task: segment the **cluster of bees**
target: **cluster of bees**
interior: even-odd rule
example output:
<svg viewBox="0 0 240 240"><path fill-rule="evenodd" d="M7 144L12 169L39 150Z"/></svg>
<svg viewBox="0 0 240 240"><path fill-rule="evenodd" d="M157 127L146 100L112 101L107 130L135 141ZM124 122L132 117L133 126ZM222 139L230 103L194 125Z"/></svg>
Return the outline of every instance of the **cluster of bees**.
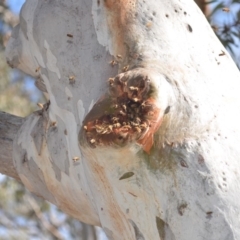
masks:
<svg viewBox="0 0 240 240"><path fill-rule="evenodd" d="M134 139L139 139L151 126L151 118L155 115L156 111L155 107L152 100L147 95L143 96L143 89L136 84L131 86L127 86L126 82L119 82L119 79L115 78L116 79L112 78L108 80L110 89L114 87L117 91L116 95L113 90L112 101L107 111L103 112L102 116L101 116L94 120L86 122L83 128L84 128L86 138L91 147L111 145L112 144L120 145L121 146Z"/></svg>

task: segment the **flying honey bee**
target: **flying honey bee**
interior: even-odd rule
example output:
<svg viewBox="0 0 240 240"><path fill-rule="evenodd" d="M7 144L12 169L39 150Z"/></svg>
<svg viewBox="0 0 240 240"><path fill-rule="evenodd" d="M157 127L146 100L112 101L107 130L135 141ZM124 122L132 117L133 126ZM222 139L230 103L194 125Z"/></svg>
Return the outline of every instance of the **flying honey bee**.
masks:
<svg viewBox="0 0 240 240"><path fill-rule="evenodd" d="M224 7L223 9L222 7L222 11L226 12L230 12L230 9L228 7Z"/></svg>

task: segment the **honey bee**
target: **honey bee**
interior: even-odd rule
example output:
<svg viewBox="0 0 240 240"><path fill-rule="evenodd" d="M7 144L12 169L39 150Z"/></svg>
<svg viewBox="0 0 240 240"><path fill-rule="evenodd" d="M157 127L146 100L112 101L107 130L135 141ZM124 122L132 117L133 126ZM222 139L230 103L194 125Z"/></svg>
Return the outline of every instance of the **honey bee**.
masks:
<svg viewBox="0 0 240 240"><path fill-rule="evenodd" d="M39 72L40 68L40 66L36 68L35 71L36 73Z"/></svg>
<svg viewBox="0 0 240 240"><path fill-rule="evenodd" d="M79 160L79 157L75 156L77 157L73 157L72 159L75 163L76 162Z"/></svg>
<svg viewBox="0 0 240 240"><path fill-rule="evenodd" d="M98 133L102 134L104 130L104 128L102 126L98 125L96 125L95 128L97 133Z"/></svg>
<svg viewBox="0 0 240 240"><path fill-rule="evenodd" d="M124 110L125 112L127 108L125 104L122 105L122 106Z"/></svg>
<svg viewBox="0 0 240 240"><path fill-rule="evenodd" d="M124 125L123 129L124 128L129 129L133 128L129 125Z"/></svg>
<svg viewBox="0 0 240 240"><path fill-rule="evenodd" d="M44 107L42 103L37 103L37 106L41 109L45 108Z"/></svg>
<svg viewBox="0 0 240 240"><path fill-rule="evenodd" d="M109 78L108 81L108 83L112 86L114 82L114 78Z"/></svg>
<svg viewBox="0 0 240 240"><path fill-rule="evenodd" d="M108 128L110 131L111 132L112 132L113 126L114 125L109 125Z"/></svg>
<svg viewBox="0 0 240 240"><path fill-rule="evenodd" d="M124 67L123 67L122 71L124 72L128 71L129 67L129 65L128 65Z"/></svg>
<svg viewBox="0 0 240 240"><path fill-rule="evenodd" d="M120 115L125 116L126 116L126 112L125 114L121 109L119 112Z"/></svg>
<svg viewBox="0 0 240 240"><path fill-rule="evenodd" d="M141 133L142 130L140 129L142 128L136 127L133 128L139 133Z"/></svg>
<svg viewBox="0 0 240 240"><path fill-rule="evenodd" d="M128 88L132 91L138 91L139 90L138 87L131 86Z"/></svg>
<svg viewBox="0 0 240 240"><path fill-rule="evenodd" d="M110 129L105 129L99 134L103 134L101 135L105 134L109 134L111 132Z"/></svg>
<svg viewBox="0 0 240 240"><path fill-rule="evenodd" d="M153 116L154 114L154 112L152 111L150 111L146 114L149 116Z"/></svg>
<svg viewBox="0 0 240 240"><path fill-rule="evenodd" d="M109 63L112 67L118 64L115 60L111 60Z"/></svg>
<svg viewBox="0 0 240 240"><path fill-rule="evenodd" d="M218 27L214 25L211 26L215 33L216 32L218 31Z"/></svg>
<svg viewBox="0 0 240 240"><path fill-rule="evenodd" d="M148 126L146 122L144 122L144 123L139 126L143 129L146 129Z"/></svg>
<svg viewBox="0 0 240 240"><path fill-rule="evenodd" d="M222 50L222 51L219 55L219 56L223 56L227 54Z"/></svg>
<svg viewBox="0 0 240 240"><path fill-rule="evenodd" d="M135 97L131 99L135 102L139 102L139 99Z"/></svg>
<svg viewBox="0 0 240 240"><path fill-rule="evenodd" d="M139 124L131 121L130 124L135 127L139 125Z"/></svg>
<svg viewBox="0 0 240 240"><path fill-rule="evenodd" d="M115 117L111 117L113 118L111 119L113 123L114 123L118 122L119 118Z"/></svg>
<svg viewBox="0 0 240 240"><path fill-rule="evenodd" d="M228 7L224 7L223 9L222 7L222 11L226 12L230 12L230 9Z"/></svg>
<svg viewBox="0 0 240 240"><path fill-rule="evenodd" d="M146 107L150 107L151 105L146 103L146 101L144 101L143 103L142 101L141 107L145 108Z"/></svg>
<svg viewBox="0 0 240 240"><path fill-rule="evenodd" d="M56 127L57 126L57 122L55 121L54 121L50 123L51 128L52 127Z"/></svg>
<svg viewBox="0 0 240 240"><path fill-rule="evenodd" d="M152 26L152 22L148 22L146 25L146 27L150 28Z"/></svg>
<svg viewBox="0 0 240 240"><path fill-rule="evenodd" d="M69 75L69 82L70 84L75 83L75 76L71 75L70 77Z"/></svg>
<svg viewBox="0 0 240 240"><path fill-rule="evenodd" d="M141 119L138 117L137 116L135 120L138 124L141 123Z"/></svg>
<svg viewBox="0 0 240 240"><path fill-rule="evenodd" d="M112 127L117 128L121 127L121 124L120 123L116 123L112 125L114 126Z"/></svg>

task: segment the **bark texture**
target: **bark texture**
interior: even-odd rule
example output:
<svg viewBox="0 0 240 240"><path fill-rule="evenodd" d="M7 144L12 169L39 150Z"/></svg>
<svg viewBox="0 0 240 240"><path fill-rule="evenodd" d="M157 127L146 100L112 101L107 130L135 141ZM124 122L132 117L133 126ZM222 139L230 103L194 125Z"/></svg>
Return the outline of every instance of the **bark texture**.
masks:
<svg viewBox="0 0 240 240"><path fill-rule="evenodd" d="M240 191L239 176L240 162L240 151L238 146L240 139L239 123L240 119L239 71L211 29L204 16L193 1L164 0L160 1L150 0L104 0L92 1L88 0L54 1L27 0L21 12L20 25L15 28L6 53L9 64L37 77L43 91L48 93L49 102L44 105L42 111L33 114L24 121L14 141L13 158L19 177L28 189L60 207L65 212L84 222L103 227L109 239L130 240L136 239L193 240L211 239L234 240L240 239L240 205L238 198Z"/></svg>
<svg viewBox="0 0 240 240"><path fill-rule="evenodd" d="M12 152L13 154L13 140L15 137L20 127L24 120L23 118L15 116L12 115L4 112L0 112L0 154L1 152L0 163L1 167L0 168L0 173L7 175L14 178L18 180L20 180L20 179L16 170L13 163Z"/></svg>

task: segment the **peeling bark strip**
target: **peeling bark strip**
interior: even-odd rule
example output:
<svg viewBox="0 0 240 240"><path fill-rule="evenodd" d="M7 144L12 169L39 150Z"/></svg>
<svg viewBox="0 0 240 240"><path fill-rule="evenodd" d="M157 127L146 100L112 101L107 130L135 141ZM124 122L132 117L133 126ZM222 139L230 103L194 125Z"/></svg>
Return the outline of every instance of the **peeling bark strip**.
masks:
<svg viewBox="0 0 240 240"><path fill-rule="evenodd" d="M239 200L240 162L240 131L239 127L240 117L240 91L239 72L224 48L218 40L204 17L192 0L118 0L61 0L57 1L27 0L21 12L20 23L14 30L7 49L7 61L12 65L41 80L37 85L49 96L51 103L43 118L34 113L26 119L15 137L11 135L9 143L5 140L10 136L2 138L11 150L11 142L14 137L13 159L19 176L26 187L37 194L57 205L65 212L84 222L103 227L111 240L134 240L138 239L153 240L200 240L205 239L240 240L240 204ZM11 159L8 153L6 159Z"/></svg>
<svg viewBox="0 0 240 240"><path fill-rule="evenodd" d="M12 153L13 151L13 141L19 129L24 121L24 119L20 117L14 116L10 114L4 112L0 112L0 173L7 175L14 178L18 180L20 180L20 178L13 163Z"/></svg>
<svg viewBox="0 0 240 240"><path fill-rule="evenodd" d="M117 54L114 54L115 56L120 54L123 58L127 57L127 47L125 44L128 40L127 38L129 37L130 25L136 11L136 0L121 0L117 1L113 0L104 0L104 6L106 7L107 11L107 18L108 26L110 30L113 37L114 51Z"/></svg>

